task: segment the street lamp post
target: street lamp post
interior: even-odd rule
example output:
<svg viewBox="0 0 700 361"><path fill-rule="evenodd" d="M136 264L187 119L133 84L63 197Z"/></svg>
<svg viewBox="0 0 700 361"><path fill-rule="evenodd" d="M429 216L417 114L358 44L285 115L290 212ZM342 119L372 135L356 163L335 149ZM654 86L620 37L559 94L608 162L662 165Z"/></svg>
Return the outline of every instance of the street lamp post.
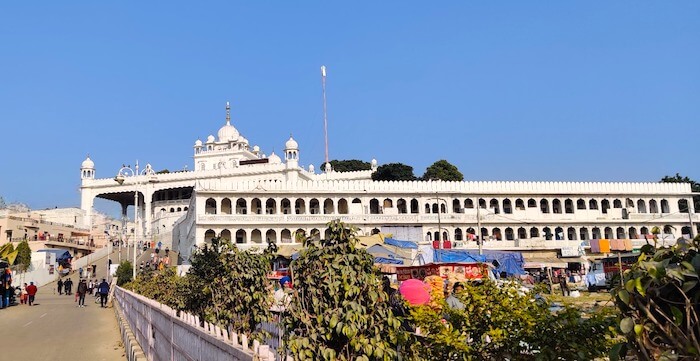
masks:
<svg viewBox="0 0 700 361"><path fill-rule="evenodd" d="M139 170L138 160L135 166L135 171L129 166L123 166L115 177L115 181L122 185L127 177L134 179L134 184L135 188L134 195L134 214L135 230L132 243L133 243L133 255L132 274L132 278L135 279L136 275L136 250L139 227L138 198L139 184L138 180Z"/></svg>

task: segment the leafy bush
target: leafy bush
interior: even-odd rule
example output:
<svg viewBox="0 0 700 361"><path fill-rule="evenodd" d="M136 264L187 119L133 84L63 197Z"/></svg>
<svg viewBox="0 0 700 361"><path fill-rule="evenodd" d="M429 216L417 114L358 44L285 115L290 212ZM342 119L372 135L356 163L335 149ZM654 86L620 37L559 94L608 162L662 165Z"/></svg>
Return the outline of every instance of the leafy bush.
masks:
<svg viewBox="0 0 700 361"><path fill-rule="evenodd" d="M142 295L167 305L177 310L183 310L185 305L184 299L185 291L189 288L186 277L179 277L176 273L175 267L168 267L158 272L143 272L138 274L135 280L123 286L129 288Z"/></svg>
<svg viewBox="0 0 700 361"><path fill-rule="evenodd" d="M123 260L119 265L116 271L117 283L118 287L124 285L132 280L133 274L132 263L127 260Z"/></svg>
<svg viewBox="0 0 700 361"><path fill-rule="evenodd" d="M611 291L624 318L620 321L620 329L626 336L627 342L618 346L614 351L611 358L616 359L629 351L641 360L661 359L670 360L696 360L700 358L700 323L698 317L700 313L700 255L699 251L700 237L696 237L692 242L680 238L673 247L658 249L651 245L645 245L637 263L623 273L623 285L617 287Z"/></svg>
<svg viewBox="0 0 700 361"><path fill-rule="evenodd" d="M392 314L387 295L382 288L382 283L372 257L364 249L358 248L354 229L338 221L328 223L330 239L316 241L313 236L304 241L306 248L300 252L299 258L291 263L294 288L291 302L283 317L285 332L284 340L286 347L295 360L396 360L400 334L400 321Z"/></svg>

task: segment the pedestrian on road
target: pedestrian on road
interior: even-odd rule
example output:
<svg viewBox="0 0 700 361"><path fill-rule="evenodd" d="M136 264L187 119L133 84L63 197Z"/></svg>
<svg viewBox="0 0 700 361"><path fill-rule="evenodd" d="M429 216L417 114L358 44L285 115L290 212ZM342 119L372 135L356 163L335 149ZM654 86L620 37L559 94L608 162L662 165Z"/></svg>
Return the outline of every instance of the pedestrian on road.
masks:
<svg viewBox="0 0 700 361"><path fill-rule="evenodd" d="M64 283L62 279L59 279L57 284L58 288L58 292L60 296L61 294L62 296L63 290Z"/></svg>
<svg viewBox="0 0 700 361"><path fill-rule="evenodd" d="M79 269L79 277L82 278L83 276L83 269L81 266Z"/></svg>
<svg viewBox="0 0 700 361"><path fill-rule="evenodd" d="M95 284L94 285L93 280L89 280L91 281L88 284L88 294L92 294Z"/></svg>
<svg viewBox="0 0 700 361"><path fill-rule="evenodd" d="M30 282L30 285L26 287L26 291L28 296L28 302L29 306L33 306L35 300L35 296L38 290L36 285L35 287L34 282Z"/></svg>
<svg viewBox="0 0 700 361"><path fill-rule="evenodd" d="M24 283L24 287L20 289L20 304L27 304L28 293L27 292L27 287L28 287L26 283Z"/></svg>
<svg viewBox="0 0 700 361"><path fill-rule="evenodd" d="M0 281L2 284L2 293L0 296L2 296L2 308L9 307L10 298L12 290L12 280L11 269L7 268L1 278Z"/></svg>
<svg viewBox="0 0 700 361"><path fill-rule="evenodd" d="M101 307L106 307L107 303L107 296L109 292L110 287L108 283L107 284L106 279L103 278L103 279L99 286L98 285L100 295L100 299Z"/></svg>
<svg viewBox="0 0 700 361"><path fill-rule="evenodd" d="M71 295L72 293L72 288L73 282L70 278L64 282L64 286L65 290L64 290L66 295Z"/></svg>
<svg viewBox="0 0 700 361"><path fill-rule="evenodd" d="M79 284L77 287L77 293L79 300L78 308L79 307L85 307L85 297L88 289L87 284L85 279L83 279Z"/></svg>

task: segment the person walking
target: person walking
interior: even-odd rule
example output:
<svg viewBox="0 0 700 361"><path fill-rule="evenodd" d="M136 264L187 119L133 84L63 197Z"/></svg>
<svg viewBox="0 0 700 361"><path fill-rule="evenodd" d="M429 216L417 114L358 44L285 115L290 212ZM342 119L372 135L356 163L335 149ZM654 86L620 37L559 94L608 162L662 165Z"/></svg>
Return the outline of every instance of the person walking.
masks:
<svg viewBox="0 0 700 361"><path fill-rule="evenodd" d="M83 276L83 269L81 266L79 269L79 278L82 278Z"/></svg>
<svg viewBox="0 0 700 361"><path fill-rule="evenodd" d="M101 307L106 307L107 303L107 296L109 292L110 287L108 283L107 284L106 279L103 278L102 282L100 283L98 287L100 295L100 299Z"/></svg>
<svg viewBox="0 0 700 361"><path fill-rule="evenodd" d="M559 281L562 293L562 296L569 296L570 294L570 290L567 283L567 277L562 271L562 273L559 278Z"/></svg>
<svg viewBox="0 0 700 361"><path fill-rule="evenodd" d="M27 288L28 287L26 283L24 283L24 287L20 289L20 304L27 304L28 295Z"/></svg>
<svg viewBox="0 0 700 361"><path fill-rule="evenodd" d="M63 293L63 288L64 284L63 280L59 278L57 285L59 295L62 295Z"/></svg>
<svg viewBox="0 0 700 361"><path fill-rule="evenodd" d="M26 291L28 298L28 305L30 306L34 306L35 296L38 290L37 286L32 282L30 282L30 285L26 287Z"/></svg>
<svg viewBox="0 0 700 361"><path fill-rule="evenodd" d="M78 303L78 307L83 308L81 307L85 307L85 297L88 290L88 287L85 279L81 280L77 287L77 292L79 300Z"/></svg>
<svg viewBox="0 0 700 361"><path fill-rule="evenodd" d="M0 295L2 298L2 308L9 307L10 298L12 290L12 278L11 271L8 267L1 276L0 283L2 283L2 294Z"/></svg>
<svg viewBox="0 0 700 361"><path fill-rule="evenodd" d="M70 296L72 292L72 288L73 282L70 278L64 282L65 294Z"/></svg>

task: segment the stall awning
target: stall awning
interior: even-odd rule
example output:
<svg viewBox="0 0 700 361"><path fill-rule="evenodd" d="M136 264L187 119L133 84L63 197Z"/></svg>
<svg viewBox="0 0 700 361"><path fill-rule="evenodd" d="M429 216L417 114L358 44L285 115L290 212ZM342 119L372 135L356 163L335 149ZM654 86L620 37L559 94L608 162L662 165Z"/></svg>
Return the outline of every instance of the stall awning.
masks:
<svg viewBox="0 0 700 361"><path fill-rule="evenodd" d="M524 264L524 268L528 269L539 268L568 268L569 263L581 263L586 261L580 257L564 258L553 258L534 258L526 260Z"/></svg>
<svg viewBox="0 0 700 361"><path fill-rule="evenodd" d="M279 245L278 248L277 254L284 257L290 258L293 254L298 252L302 247L301 245Z"/></svg>

